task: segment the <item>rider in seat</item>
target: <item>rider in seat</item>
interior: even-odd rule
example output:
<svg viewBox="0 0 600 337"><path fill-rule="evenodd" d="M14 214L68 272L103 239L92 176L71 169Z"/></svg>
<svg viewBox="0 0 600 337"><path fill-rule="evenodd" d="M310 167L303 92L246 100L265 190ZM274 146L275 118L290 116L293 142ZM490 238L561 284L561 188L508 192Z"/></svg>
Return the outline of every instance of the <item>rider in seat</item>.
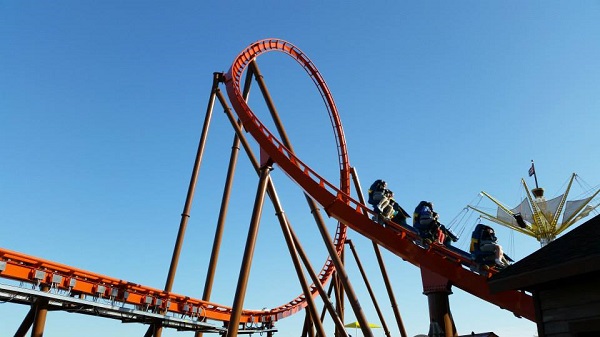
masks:
<svg viewBox="0 0 600 337"><path fill-rule="evenodd" d="M380 221L384 218L390 220L393 216L393 209L390 204L393 199L393 192L387 188L387 183L379 178L371 185L368 191L368 203L372 205L373 209L377 216L374 220Z"/></svg>
<svg viewBox="0 0 600 337"><path fill-rule="evenodd" d="M475 228L472 234L470 249L470 252L474 258L475 262L487 265L494 265L499 268L506 268L513 260L504 253L501 246L497 242L494 230L489 226L480 223Z"/></svg>
<svg viewBox="0 0 600 337"><path fill-rule="evenodd" d="M372 205L374 212L378 215L373 219L383 224L383 220L390 220L402 225L407 225L406 219L410 217L406 211L394 200L394 193L387 188L387 183L379 178L370 187L368 191L368 203Z"/></svg>
<svg viewBox="0 0 600 337"><path fill-rule="evenodd" d="M449 245L453 242L457 242L458 238L455 234L443 225L438 222L439 216L433 209L433 203L426 201L421 201L415 209L413 216L413 225L419 234L426 242L431 243L437 241L442 244Z"/></svg>

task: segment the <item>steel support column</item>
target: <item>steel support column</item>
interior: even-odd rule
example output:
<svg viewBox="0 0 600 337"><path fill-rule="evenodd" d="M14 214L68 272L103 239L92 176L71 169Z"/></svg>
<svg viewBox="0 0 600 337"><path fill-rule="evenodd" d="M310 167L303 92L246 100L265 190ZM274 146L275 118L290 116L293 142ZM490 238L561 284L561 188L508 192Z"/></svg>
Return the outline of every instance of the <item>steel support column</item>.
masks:
<svg viewBox="0 0 600 337"><path fill-rule="evenodd" d="M278 219L293 263L304 294L307 302L308 308L307 312L309 313L313 324L316 328L317 334L318 337L325 337L326 335L319 317L318 311L314 302L302 268L298 254L296 243L292 237L291 230L288 220L282 208L277 194L271 183L269 183L269 195L274 205Z"/></svg>
<svg viewBox="0 0 600 337"><path fill-rule="evenodd" d="M449 299L449 295L452 294L450 281L445 278L435 273L425 269L421 269L421 273L424 292L428 299L430 322L436 322L444 331L444 337L457 337L457 332L450 310Z"/></svg>
<svg viewBox="0 0 600 337"><path fill-rule="evenodd" d="M266 192L268 183L270 179L269 175L272 168L270 164L261 167L261 173L250 224L241 266L230 320L227 332L226 337L236 337L239 329L239 324L249 276L257 236Z"/></svg>
<svg viewBox="0 0 600 337"><path fill-rule="evenodd" d="M335 294L335 309L338 316L344 321L344 295L343 286L339 278L337 271L336 270L332 276L332 282L333 290ZM343 337L347 334L345 329L340 329L336 327L334 337ZM342 258L342 264L344 263L344 259Z"/></svg>
<svg viewBox="0 0 600 337"><path fill-rule="evenodd" d="M350 247L358 267L361 274L365 283L367 290L372 300L377 313L383 328L384 332L387 337L391 337L389 330L376 298L371 286L355 248L351 240L347 240L346 242Z"/></svg>
<svg viewBox="0 0 600 337"><path fill-rule="evenodd" d="M213 245L205 282L202 300L209 301L211 296L215 273L219 255L228 207L234 175L240 148L240 138L235 132L231 150L229 164L219 213L213 243ZM252 70L250 69L247 74L244 86L243 96L247 101L249 94L252 76ZM201 332L196 332L194 337L200 337L204 334ZM229 109L227 105L223 105L224 102L221 102L225 112ZM238 120L237 125L242 124ZM215 91L221 92L217 88Z"/></svg>
<svg viewBox="0 0 600 337"><path fill-rule="evenodd" d="M330 306L332 309L333 307L333 311L335 314L335 310L331 301L331 296L334 287L333 282L330 282L330 285L326 295L327 297L327 301L324 301L324 303L329 303L329 307L325 304L323 309L321 313L321 321L324 321L325 315L327 310L330 310Z"/></svg>
<svg viewBox="0 0 600 337"><path fill-rule="evenodd" d="M178 233L165 287L165 292L171 292L177 268L181 248L185 234L187 223L189 218L197 181L204 151L207 136L212 116L218 84L223 78L223 73L213 73L213 84L208 104L200 140L198 147L195 161L182 214Z"/></svg>
<svg viewBox="0 0 600 337"><path fill-rule="evenodd" d="M33 323L32 332L31 337L41 337L43 336L48 308L48 304L49 302L47 298L38 297L34 305L35 311L35 315ZM50 288L48 285L42 285L40 291L48 292Z"/></svg>
<svg viewBox="0 0 600 337"><path fill-rule="evenodd" d="M34 321L35 315L35 307L36 306L32 305L26 316L17 330L14 335L14 337L25 337L27 333L31 327Z"/></svg>
<svg viewBox="0 0 600 337"><path fill-rule="evenodd" d="M303 330L301 336L304 337L315 337L314 332L311 316L309 312L305 312L305 318L303 326Z"/></svg>
<svg viewBox="0 0 600 337"><path fill-rule="evenodd" d="M344 331L344 325L342 320L337 314L335 309L329 299L329 294L326 294L324 289L317 275L311 265L306 253L303 248L299 241L297 236L290 226L290 232L295 244L295 246L311 278L314 285L317 289L324 303L325 308L328 310L331 317L337 329ZM323 322L323 317L322 315L320 321ZM331 288L329 292L331 294ZM333 282L330 283L333 285Z"/></svg>
<svg viewBox="0 0 600 337"><path fill-rule="evenodd" d="M372 242L374 251L376 255L377 259L388 295L395 318L400 331L401 337L407 337L407 333L405 329L395 297L382 256L380 250L379 246L374 242ZM360 182L355 168L351 166L350 171L359 199L361 203L365 204L364 196Z"/></svg>
<svg viewBox="0 0 600 337"><path fill-rule="evenodd" d="M373 335L358 299L350 282L341 260L336 251L326 227L324 225L318 224L318 228L334 265L347 296L356 318L360 325L364 337L373 337Z"/></svg>
<svg viewBox="0 0 600 337"><path fill-rule="evenodd" d="M214 104L219 82L223 80L223 74L215 72L213 75L213 82L201 135L187 193L183 211L181 215L180 223L171 261L165 286L165 292L171 292L178 264L181 248L183 242L193 200L197 180L199 173L205 146L209 126L211 121ZM157 323L153 323L144 336L151 336L160 337L162 333L162 327Z"/></svg>

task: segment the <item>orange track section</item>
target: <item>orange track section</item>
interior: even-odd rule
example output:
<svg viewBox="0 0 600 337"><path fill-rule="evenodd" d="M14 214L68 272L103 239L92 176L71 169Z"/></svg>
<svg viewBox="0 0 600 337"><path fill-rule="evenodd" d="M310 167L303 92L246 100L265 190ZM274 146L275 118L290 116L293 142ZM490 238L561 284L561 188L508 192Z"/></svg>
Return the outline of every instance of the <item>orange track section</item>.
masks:
<svg viewBox="0 0 600 337"><path fill-rule="evenodd" d="M0 261L5 261L6 265L0 276L5 278L34 283L46 284L61 290L69 290L73 295L82 294L95 296L99 298L110 299L143 307L161 308L170 312L190 316L205 317L209 319L221 321L228 321L231 313L231 308L214 303L203 301L185 296L172 293L166 293L161 290L110 277L61 264L0 248ZM267 319L264 312L246 310L240 322L260 322Z"/></svg>
<svg viewBox="0 0 600 337"><path fill-rule="evenodd" d="M159 308L172 313L183 314L190 316L197 316L219 321L229 321L231 313L230 307L175 294L83 270L0 248L0 261L6 261L6 267L0 273L1 277L27 282L47 284L62 290L69 290L74 294L79 293L103 298L112 299L135 305ZM296 48L292 48L294 58L298 59L314 82L322 96L330 117L335 136L338 153L338 160L340 168L340 190L346 194L350 194L350 180L348 156L343 130L335 103L325 82L310 60ZM276 321L298 312L307 305L305 295L301 293L298 297L285 304L267 311L259 310L243 310L240 323ZM346 226L339 222L333 241L339 255L343 249L346 235ZM327 259L318 277L323 286L332 275L335 269L331 260ZM312 297L317 295L317 289L313 284L310 288ZM247 54L248 49L236 58L236 62L243 55Z"/></svg>
<svg viewBox="0 0 600 337"><path fill-rule="evenodd" d="M449 250L442 246L434 245L428 249L424 249L413 242L418 239L412 231L391 223L384 227L370 220L371 209L351 198L348 193L337 188L314 172L281 143L260 121L254 114L241 95L240 84L243 72L252 60L264 53L272 51L284 52L301 64L310 74L319 87L326 87L323 78L311 74L318 74L312 62L295 46L285 41L272 39L255 42L237 57L227 75L226 82L228 96L238 116L248 131L275 163L325 209L327 214L372 240L416 266L432 271L448 279L453 285L478 297L528 319L534 321L535 317L532 297L524 292L510 291L494 294L490 292L487 282L489 275L479 275L466 268L472 264L467 254L462 254ZM332 101L331 94L327 91L322 93L324 99Z"/></svg>

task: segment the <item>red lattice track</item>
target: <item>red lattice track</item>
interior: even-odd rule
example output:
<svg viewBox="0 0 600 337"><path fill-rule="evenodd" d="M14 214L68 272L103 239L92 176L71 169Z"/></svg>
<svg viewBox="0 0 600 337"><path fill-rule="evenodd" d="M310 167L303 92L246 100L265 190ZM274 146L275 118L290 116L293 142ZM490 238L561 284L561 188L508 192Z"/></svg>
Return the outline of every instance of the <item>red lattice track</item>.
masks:
<svg viewBox="0 0 600 337"><path fill-rule="evenodd" d="M383 226L371 220L372 212L369 208L351 197L348 155L343 131L337 109L327 85L314 65L306 55L295 46L285 41L274 39L256 41L237 56L225 78L227 93L234 110L246 129L270 159L326 211L327 215L340 221L333 241L338 254L342 251L346 237L346 225L414 265L431 271L449 280L451 284L486 301L533 321L535 317L532 297L523 292L510 291L494 294L490 292L487 280L493 271L483 275L471 271L474 264L468 253L449 249L440 245L432 245L426 249L414 243L419 238L410 229L391 222ZM243 74L251 62L261 55L272 51L278 51L290 56L302 66L316 85L326 105L335 135L340 173L340 183L339 188L323 178L300 160L288 147L267 129L252 111L242 96L240 85ZM67 289L72 292L114 299L139 306L149 305L166 312L192 316L196 313L209 320L229 322L232 314L231 307L167 292L34 257L0 248L0 277L40 284L47 284L60 289ZM243 310L239 322L272 322L296 313L307 305L305 296L301 295L283 305L269 310ZM320 282L324 285L335 271L331 261L327 259L319 275ZM313 297L318 293L314 284L310 289Z"/></svg>
<svg viewBox="0 0 600 337"><path fill-rule="evenodd" d="M260 121L254 114L241 95L240 85L242 73L252 60L264 53L271 51L279 51L288 54L304 67L318 86L326 88L325 83L310 60L296 46L281 40L269 39L256 42L250 46L237 57L227 75L227 91L234 109L248 131L275 163L316 201L323 206L327 214L365 236L416 266L427 269L446 278L454 285L480 298L533 321L535 318L532 297L524 292L516 291L509 291L496 294L492 294L487 283L488 275L482 275L472 272L471 268L474 264L467 253L448 249L440 245L433 245L426 250L414 243L418 238L413 231L391 222L385 227L376 225L371 219L373 213L363 204L355 200L345 191L337 188L314 172L281 143ZM328 90L321 90L325 102L333 101Z"/></svg>

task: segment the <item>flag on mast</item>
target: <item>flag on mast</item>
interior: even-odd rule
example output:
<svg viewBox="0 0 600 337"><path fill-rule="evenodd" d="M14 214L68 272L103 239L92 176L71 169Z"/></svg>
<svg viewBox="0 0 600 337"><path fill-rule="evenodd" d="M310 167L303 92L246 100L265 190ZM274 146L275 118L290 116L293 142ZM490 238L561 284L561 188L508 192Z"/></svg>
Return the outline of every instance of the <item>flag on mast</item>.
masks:
<svg viewBox="0 0 600 337"><path fill-rule="evenodd" d="M530 177L534 175L535 174L535 170L533 160L530 169L529 167L529 172L528 172Z"/></svg>
<svg viewBox="0 0 600 337"><path fill-rule="evenodd" d="M539 189L537 178L536 172L535 171L534 162L532 159L531 164L531 166L528 173L529 173L530 178L532 176L534 176L536 187L536 189Z"/></svg>

